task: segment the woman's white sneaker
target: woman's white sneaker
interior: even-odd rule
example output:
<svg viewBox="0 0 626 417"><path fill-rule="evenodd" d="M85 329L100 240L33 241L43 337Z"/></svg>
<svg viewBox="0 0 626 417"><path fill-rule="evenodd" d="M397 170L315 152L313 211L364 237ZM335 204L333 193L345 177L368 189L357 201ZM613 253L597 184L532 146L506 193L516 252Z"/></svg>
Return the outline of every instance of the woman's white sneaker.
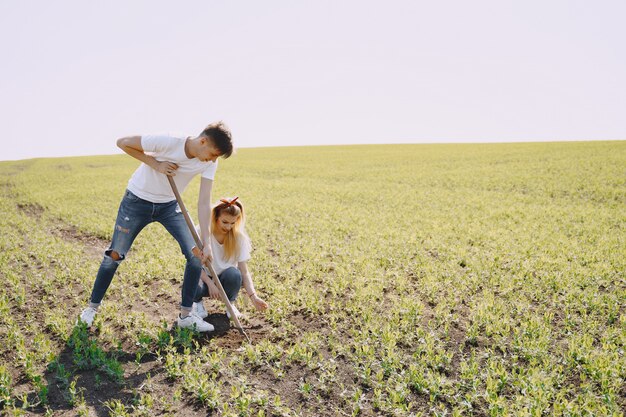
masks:
<svg viewBox="0 0 626 417"><path fill-rule="evenodd" d="M91 327L92 323L93 323L97 310L91 307L86 307L81 313L79 319L79 321L85 323L88 328Z"/></svg>
<svg viewBox="0 0 626 417"><path fill-rule="evenodd" d="M207 317L208 313L204 306L202 301L198 301L200 302L194 302L192 308L192 312L199 317L203 319Z"/></svg>
<svg viewBox="0 0 626 417"><path fill-rule="evenodd" d="M214 331L214 327L211 323L206 322L201 318L192 313L185 317L186 318L181 318L179 314L177 321L178 327L185 328L193 328L195 325L195 329L200 332L210 332Z"/></svg>

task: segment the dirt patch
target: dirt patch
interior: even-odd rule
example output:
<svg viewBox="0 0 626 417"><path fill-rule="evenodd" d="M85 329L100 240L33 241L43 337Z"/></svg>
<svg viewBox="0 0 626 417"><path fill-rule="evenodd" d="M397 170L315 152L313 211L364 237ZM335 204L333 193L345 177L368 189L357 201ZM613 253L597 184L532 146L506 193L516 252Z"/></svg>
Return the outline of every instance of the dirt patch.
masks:
<svg viewBox="0 0 626 417"><path fill-rule="evenodd" d="M51 233L69 242L81 245L83 246L86 253L95 258L101 257L103 253L110 243L108 239L107 239L80 231L75 226L69 225L58 225L58 227L50 229Z"/></svg>
<svg viewBox="0 0 626 417"><path fill-rule="evenodd" d="M2 175L10 176L14 176L19 174L27 169L31 164L22 163L20 164L14 164L9 166L8 168L12 170L4 173Z"/></svg>
<svg viewBox="0 0 626 417"><path fill-rule="evenodd" d="M75 368L71 350L67 347L57 358L59 364L63 366L66 371L71 371L70 378L59 378L59 373L50 371L46 372L49 392L48 397L49 402L48 406L55 411L55 415L68 416L76 416L76 411L69 404L70 396L68 384L74 381L76 389L84 399L85 405L99 416L109 416L109 410L105 402L113 399L120 400L123 404L128 405L132 403L137 391L143 388L150 379L159 379L159 365L156 360L144 361L140 364L136 364L131 357L118 359L124 369L124 381L120 383L111 380L100 373L93 370L79 370ZM169 385L164 385L158 389L164 392L169 390Z"/></svg>
<svg viewBox="0 0 626 417"><path fill-rule="evenodd" d="M8 197L12 199L15 199L16 195L17 195L15 191L15 186L13 183L6 181L8 182L0 182L0 188L3 194Z"/></svg>
<svg viewBox="0 0 626 417"><path fill-rule="evenodd" d="M21 212L32 218L40 219L45 210L44 207L37 203L18 203L17 206L20 212Z"/></svg>
<svg viewBox="0 0 626 417"><path fill-rule="evenodd" d="M147 301L138 301L133 304L132 311L142 313L155 322L167 321L169 330L173 330L176 326L176 318L180 311L179 307L180 299L180 288L181 282L175 280L165 289L161 286L149 286L143 288L147 293ZM198 341L202 344L212 340L215 345L226 350L234 350L239 348L247 342L245 336L235 328L233 323L229 320L225 313L225 307L221 301L205 300L205 307L209 314L204 320L215 327L215 332L201 334ZM253 344L269 337L272 327L261 314L254 312L250 313L244 312L244 317L240 319L243 329L251 340ZM123 348L129 351L136 350L135 340L128 340L123 342Z"/></svg>

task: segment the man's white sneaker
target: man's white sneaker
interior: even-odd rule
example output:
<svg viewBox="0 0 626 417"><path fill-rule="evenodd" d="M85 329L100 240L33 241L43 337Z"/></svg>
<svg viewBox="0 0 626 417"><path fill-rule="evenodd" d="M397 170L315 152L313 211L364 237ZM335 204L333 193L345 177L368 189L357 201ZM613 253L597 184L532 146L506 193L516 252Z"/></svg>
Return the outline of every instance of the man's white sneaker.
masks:
<svg viewBox="0 0 626 417"><path fill-rule="evenodd" d="M192 313L184 318L178 317L177 322L178 327L185 328L191 328L195 327L196 330L200 332L210 332L214 331L214 326L211 324L204 321L204 320Z"/></svg>
<svg viewBox="0 0 626 417"><path fill-rule="evenodd" d="M234 311L238 319L242 317L242 315L234 304L231 304ZM226 314L229 319L231 318L231 316L227 309Z"/></svg>
<svg viewBox="0 0 626 417"><path fill-rule="evenodd" d="M91 326L94 320L97 310L91 307L86 307L81 313L79 319L79 321L85 323L89 329Z"/></svg>
<svg viewBox="0 0 626 417"><path fill-rule="evenodd" d="M203 319L207 317L208 313L204 306L202 301L198 301L200 302L194 302L192 308L192 312L197 316Z"/></svg>

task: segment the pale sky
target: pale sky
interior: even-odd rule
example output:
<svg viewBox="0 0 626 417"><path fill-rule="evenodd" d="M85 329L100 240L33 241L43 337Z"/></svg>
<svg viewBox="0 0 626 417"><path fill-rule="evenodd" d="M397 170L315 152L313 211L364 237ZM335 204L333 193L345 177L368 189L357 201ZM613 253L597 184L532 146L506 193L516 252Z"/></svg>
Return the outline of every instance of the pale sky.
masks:
<svg viewBox="0 0 626 417"><path fill-rule="evenodd" d="M222 119L230 127L237 147L367 143L480 142L626 139L626 1L552 0L436 1L271 1L64 1L0 0L0 102L1 160L51 156L117 154L116 139L128 135L173 132L197 135L207 123Z"/></svg>

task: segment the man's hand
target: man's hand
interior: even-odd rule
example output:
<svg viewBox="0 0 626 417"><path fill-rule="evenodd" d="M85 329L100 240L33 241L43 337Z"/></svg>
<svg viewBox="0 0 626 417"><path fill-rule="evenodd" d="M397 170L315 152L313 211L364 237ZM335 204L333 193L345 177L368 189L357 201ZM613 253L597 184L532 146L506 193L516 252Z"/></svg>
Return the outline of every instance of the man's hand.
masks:
<svg viewBox="0 0 626 417"><path fill-rule="evenodd" d="M164 161L158 162L158 160L153 168L157 171L166 175L171 176L175 176L175 172L178 168L178 165L174 163L166 161Z"/></svg>

